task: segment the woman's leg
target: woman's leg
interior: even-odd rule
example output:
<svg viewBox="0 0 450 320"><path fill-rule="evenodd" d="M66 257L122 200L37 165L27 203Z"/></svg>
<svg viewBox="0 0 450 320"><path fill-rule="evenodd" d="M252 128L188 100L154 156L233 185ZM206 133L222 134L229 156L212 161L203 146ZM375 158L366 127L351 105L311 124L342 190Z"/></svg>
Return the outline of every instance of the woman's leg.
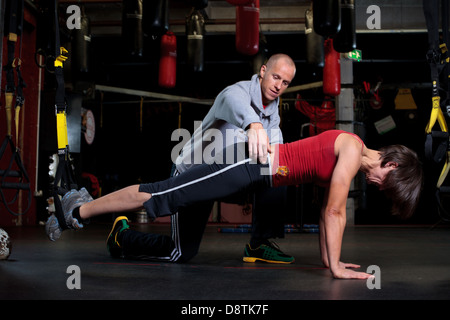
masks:
<svg viewBox="0 0 450 320"><path fill-rule="evenodd" d="M150 194L143 192L139 192L139 185L132 185L106 195L99 198L93 201L85 203L79 208L80 217L84 220L103 214L110 213L125 212L136 211L143 208L143 203L147 201L151 198Z"/></svg>

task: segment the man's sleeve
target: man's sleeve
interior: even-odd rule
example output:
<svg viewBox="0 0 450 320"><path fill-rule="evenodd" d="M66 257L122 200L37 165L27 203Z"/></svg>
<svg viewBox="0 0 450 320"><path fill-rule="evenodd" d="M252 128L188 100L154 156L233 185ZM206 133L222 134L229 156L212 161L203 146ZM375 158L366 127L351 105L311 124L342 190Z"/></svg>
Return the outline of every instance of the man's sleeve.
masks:
<svg viewBox="0 0 450 320"><path fill-rule="evenodd" d="M239 91L228 88L221 93L216 99L215 104L215 117L225 121L243 129L245 129L252 123L257 122L262 123L259 115L251 105L250 96Z"/></svg>

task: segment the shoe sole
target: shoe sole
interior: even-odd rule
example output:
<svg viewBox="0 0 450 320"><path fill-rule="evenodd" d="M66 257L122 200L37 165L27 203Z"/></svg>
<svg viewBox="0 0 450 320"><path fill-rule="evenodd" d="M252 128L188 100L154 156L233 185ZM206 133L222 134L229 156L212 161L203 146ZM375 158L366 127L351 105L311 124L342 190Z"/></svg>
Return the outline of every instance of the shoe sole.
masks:
<svg viewBox="0 0 450 320"><path fill-rule="evenodd" d="M128 222L129 222L127 217L125 216L120 216L116 218L112 227L111 231L108 236L106 242L108 245L108 241L113 232L115 228L117 223L122 220L126 220L128 224Z"/></svg>
<svg viewBox="0 0 450 320"><path fill-rule="evenodd" d="M268 263L281 264L291 264L296 260L288 261L271 260L261 259L263 258L247 257L243 257L243 261L245 262L254 263L257 261L260 261Z"/></svg>

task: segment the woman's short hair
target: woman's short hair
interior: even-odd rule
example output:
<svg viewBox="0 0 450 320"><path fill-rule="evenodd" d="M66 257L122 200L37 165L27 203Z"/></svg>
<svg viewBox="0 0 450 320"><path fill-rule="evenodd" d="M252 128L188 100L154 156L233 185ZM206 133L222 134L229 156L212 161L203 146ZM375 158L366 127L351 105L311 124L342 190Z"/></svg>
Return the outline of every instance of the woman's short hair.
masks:
<svg viewBox="0 0 450 320"><path fill-rule="evenodd" d="M383 180L383 190L388 198L392 200L392 213L404 219L408 218L413 214L417 207L423 186L423 171L422 164L414 151L402 145L391 145L379 149L381 156L381 166L385 165L389 162L393 162L397 163L397 167L389 172Z"/></svg>

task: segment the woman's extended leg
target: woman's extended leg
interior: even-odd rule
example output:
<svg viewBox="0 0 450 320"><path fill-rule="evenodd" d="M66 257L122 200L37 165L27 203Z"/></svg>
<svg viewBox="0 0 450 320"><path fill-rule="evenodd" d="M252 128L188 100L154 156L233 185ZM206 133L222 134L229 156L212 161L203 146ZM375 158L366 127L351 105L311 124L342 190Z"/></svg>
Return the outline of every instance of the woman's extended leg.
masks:
<svg viewBox="0 0 450 320"><path fill-rule="evenodd" d="M151 198L151 194L144 192L139 192L139 185L132 185L106 195L95 200L82 205L79 210L80 217L84 220L103 214L110 213L125 212L136 211L143 208L143 203L147 201Z"/></svg>

